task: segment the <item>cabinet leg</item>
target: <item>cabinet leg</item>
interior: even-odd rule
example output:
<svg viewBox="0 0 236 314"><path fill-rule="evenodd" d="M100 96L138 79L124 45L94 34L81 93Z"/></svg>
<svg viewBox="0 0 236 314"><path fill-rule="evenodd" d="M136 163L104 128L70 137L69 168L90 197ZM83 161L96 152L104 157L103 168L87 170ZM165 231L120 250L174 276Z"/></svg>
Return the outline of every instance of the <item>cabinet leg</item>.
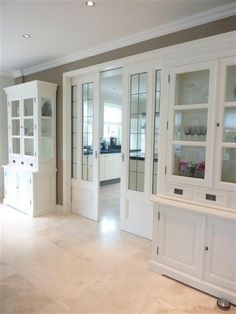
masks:
<svg viewBox="0 0 236 314"><path fill-rule="evenodd" d="M219 307L221 310L225 310L226 311L230 309L230 302L224 299L218 299L217 302L218 309Z"/></svg>

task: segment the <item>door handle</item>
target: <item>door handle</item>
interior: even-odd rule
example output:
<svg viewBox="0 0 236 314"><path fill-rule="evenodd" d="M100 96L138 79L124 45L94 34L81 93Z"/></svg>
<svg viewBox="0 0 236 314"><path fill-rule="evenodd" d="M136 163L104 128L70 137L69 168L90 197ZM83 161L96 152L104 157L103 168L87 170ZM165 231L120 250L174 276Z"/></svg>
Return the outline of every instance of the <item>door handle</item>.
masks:
<svg viewBox="0 0 236 314"><path fill-rule="evenodd" d="M125 158L125 154L123 152L122 154L122 162L124 162Z"/></svg>
<svg viewBox="0 0 236 314"><path fill-rule="evenodd" d="M95 157L97 160L98 156L98 153L96 149L95 153Z"/></svg>

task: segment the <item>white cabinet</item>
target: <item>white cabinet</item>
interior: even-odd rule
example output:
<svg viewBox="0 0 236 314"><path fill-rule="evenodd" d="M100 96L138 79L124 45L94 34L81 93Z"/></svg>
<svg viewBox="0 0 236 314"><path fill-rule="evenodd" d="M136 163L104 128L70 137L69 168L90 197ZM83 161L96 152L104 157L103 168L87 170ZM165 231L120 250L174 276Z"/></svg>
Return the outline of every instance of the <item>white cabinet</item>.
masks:
<svg viewBox="0 0 236 314"><path fill-rule="evenodd" d="M5 203L8 205L18 209L25 213L30 214L32 206L33 195L32 184L32 173L27 171L18 171L12 167L4 167L5 189Z"/></svg>
<svg viewBox="0 0 236 314"><path fill-rule="evenodd" d="M225 298L236 305L236 303L236 223L234 219L218 217L205 212L203 208L199 212L199 208L192 206L191 210L185 205L176 204L173 200L171 204L160 204L155 206L154 231L152 257L150 263L151 269L162 274L169 276L220 298Z"/></svg>
<svg viewBox="0 0 236 314"><path fill-rule="evenodd" d="M28 214L36 215L42 212L47 212L55 209L55 186L56 162L56 131L55 129L56 123L55 119L56 115L56 84L49 83L38 81L34 81L17 85L4 89L7 95L8 107L8 128L9 150L9 164L4 166L5 190L5 203ZM45 187L54 195L50 195L51 203L46 205L40 206L39 201L36 201L36 193L43 199L45 194ZM51 177L50 187L45 181L45 185L39 185L38 176L48 177L49 172Z"/></svg>
<svg viewBox="0 0 236 314"><path fill-rule="evenodd" d="M212 218L207 221L207 226L206 244L207 248L206 257L205 273L204 276L207 281L226 289L229 289L236 292L236 222L224 219Z"/></svg>
<svg viewBox="0 0 236 314"><path fill-rule="evenodd" d="M203 240L203 235L204 221L202 215L186 211L182 211L180 215L178 210L170 208L172 209L164 210L160 209L158 213L159 223L159 233L157 251L160 261L166 265L187 273L191 275L195 275L200 276L201 270L202 254L202 250L196 250L196 248L201 248Z"/></svg>
<svg viewBox="0 0 236 314"><path fill-rule="evenodd" d="M170 72L169 97L168 132L166 144L167 151L166 158L166 165L165 186L162 190L165 195L176 199L189 200L195 203L199 203L229 211L235 211L230 192L236 192L236 94L235 82L236 78L236 56L200 63L171 67Z"/></svg>
<svg viewBox="0 0 236 314"><path fill-rule="evenodd" d="M121 154L119 153L114 153L110 154L101 154L100 157L100 181L104 181L109 180L116 179L121 177Z"/></svg>

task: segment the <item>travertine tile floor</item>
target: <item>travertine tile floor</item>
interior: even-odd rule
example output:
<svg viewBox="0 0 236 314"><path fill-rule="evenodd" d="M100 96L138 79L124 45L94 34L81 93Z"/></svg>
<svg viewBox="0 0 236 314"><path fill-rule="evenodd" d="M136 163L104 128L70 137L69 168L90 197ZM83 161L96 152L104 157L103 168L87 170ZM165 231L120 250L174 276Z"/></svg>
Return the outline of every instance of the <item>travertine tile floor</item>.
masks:
<svg viewBox="0 0 236 314"><path fill-rule="evenodd" d="M15 210L0 205L1 246L0 265L0 314L14 313L27 314L31 313L44 314L60 314L71 313L75 314L90 313L120 313L193 314L222 313L216 306L216 300L212 297L152 272L148 268L148 261L150 257L151 242L142 238L121 231L115 227L110 228L108 216L107 223L98 223L72 214L54 213L46 216L33 219ZM236 313L236 307L231 307L230 314Z"/></svg>

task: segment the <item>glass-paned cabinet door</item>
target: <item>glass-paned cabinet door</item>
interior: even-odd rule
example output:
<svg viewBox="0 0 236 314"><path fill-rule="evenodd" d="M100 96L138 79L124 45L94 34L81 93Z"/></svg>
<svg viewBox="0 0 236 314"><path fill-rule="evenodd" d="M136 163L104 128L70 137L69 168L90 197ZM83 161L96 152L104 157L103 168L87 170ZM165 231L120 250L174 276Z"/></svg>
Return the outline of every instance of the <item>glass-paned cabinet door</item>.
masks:
<svg viewBox="0 0 236 314"><path fill-rule="evenodd" d="M145 153L146 131L146 114L147 92L147 72L130 75L130 111L129 122L130 126L129 135L129 181L128 188L131 190L142 192L144 191L144 181L145 159Z"/></svg>
<svg viewBox="0 0 236 314"><path fill-rule="evenodd" d="M10 119L9 123L10 135L10 149L12 154L20 155L21 153L21 112L20 101L21 100L18 99L10 101L10 108L9 113Z"/></svg>
<svg viewBox="0 0 236 314"><path fill-rule="evenodd" d="M40 115L40 123L41 127L40 132L40 155L41 159L51 159L53 155L53 133L52 135L53 130L53 126L52 107L52 100L51 98L41 97L40 104L40 111L39 109Z"/></svg>
<svg viewBox="0 0 236 314"><path fill-rule="evenodd" d="M23 134L22 133L23 140L23 155L28 156L34 156L34 137L35 133L34 122L34 98L30 97L32 98L26 98L22 100L22 114Z"/></svg>
<svg viewBox="0 0 236 314"><path fill-rule="evenodd" d="M217 126L220 133L220 139L218 144L220 151L218 155L221 156L220 165L219 169L220 169L219 177L217 181L224 184L227 184L227 188L236 189L236 121L236 57L233 58L226 58L221 61L219 87L220 91L219 101L218 105L220 109L218 112L218 119Z"/></svg>
<svg viewBox="0 0 236 314"><path fill-rule="evenodd" d="M210 90L211 82L210 78L211 64L199 65L188 66L181 68L173 69L170 78L170 104L172 107L169 120L170 125L169 130L169 141L170 155L169 160L168 173L171 179L183 182L187 180L193 184L197 181L199 185L206 177L205 167L207 166L207 151L209 118L211 109L210 102L211 97Z"/></svg>

